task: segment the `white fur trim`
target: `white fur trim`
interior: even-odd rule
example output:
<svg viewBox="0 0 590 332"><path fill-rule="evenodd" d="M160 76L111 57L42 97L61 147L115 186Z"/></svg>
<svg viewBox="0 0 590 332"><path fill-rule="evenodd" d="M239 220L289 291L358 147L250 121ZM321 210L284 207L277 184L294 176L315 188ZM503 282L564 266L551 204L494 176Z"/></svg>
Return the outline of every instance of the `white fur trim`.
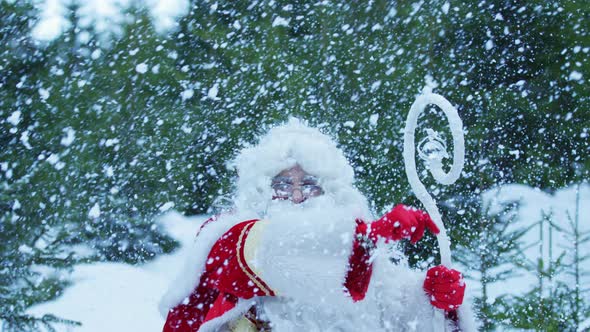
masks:
<svg viewBox="0 0 590 332"><path fill-rule="evenodd" d="M422 284L425 276L424 272L410 269L405 261L397 265L392 264L384 251L379 251L374 263L374 267L371 284L367 296L367 301L374 301L380 309L383 314L381 319L384 328L383 331L432 331L433 327L434 311L422 287Z"/></svg>
<svg viewBox="0 0 590 332"><path fill-rule="evenodd" d="M375 263L372 279L373 283L370 288L367 297L372 297L381 303L386 312L391 313L389 318L392 325L398 326L397 330L411 330L415 328L416 331L443 331L443 327L437 324L441 323L435 317L435 312L440 310L433 307L430 303L428 296L423 289L423 284L426 273L422 271L410 269L404 260L397 265L390 264L387 260L387 256L382 251ZM462 332L474 332L478 330L469 300L465 300L458 310L459 318L459 326ZM446 320L446 331L453 330L451 321ZM410 324L404 328L403 325L416 321L416 325Z"/></svg>

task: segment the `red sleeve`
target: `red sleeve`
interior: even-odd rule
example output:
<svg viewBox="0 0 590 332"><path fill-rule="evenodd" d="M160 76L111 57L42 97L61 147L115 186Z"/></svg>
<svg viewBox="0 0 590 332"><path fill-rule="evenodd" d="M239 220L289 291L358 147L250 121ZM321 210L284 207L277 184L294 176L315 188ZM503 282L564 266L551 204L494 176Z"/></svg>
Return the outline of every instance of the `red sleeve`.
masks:
<svg viewBox="0 0 590 332"><path fill-rule="evenodd" d="M184 302L177 305L168 312L167 318L162 332L196 332L204 321L205 321L210 309L220 294L217 290L205 287L200 283Z"/></svg>
<svg viewBox="0 0 590 332"><path fill-rule="evenodd" d="M370 244L364 242L371 241L366 235L367 231L367 225L364 221L357 219L357 223L351 256L349 258L349 265L347 274L345 280L344 286L355 302L358 301L363 300L368 289L372 273L372 264L370 261Z"/></svg>
<svg viewBox="0 0 590 332"><path fill-rule="evenodd" d="M253 272L245 261L244 252L244 247L247 236L251 228L259 220L249 220L238 224L225 233L214 245L211 250L206 265L206 269L208 276L206 283L208 287L216 289L222 292L231 294L239 298L249 299L255 296L273 296L275 295L268 285Z"/></svg>

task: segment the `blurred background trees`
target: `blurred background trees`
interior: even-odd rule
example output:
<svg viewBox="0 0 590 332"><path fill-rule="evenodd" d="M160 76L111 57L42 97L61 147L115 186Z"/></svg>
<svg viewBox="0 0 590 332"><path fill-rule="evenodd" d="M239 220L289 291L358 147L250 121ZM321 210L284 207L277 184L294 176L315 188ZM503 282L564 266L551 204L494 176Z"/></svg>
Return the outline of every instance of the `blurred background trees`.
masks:
<svg viewBox="0 0 590 332"><path fill-rule="evenodd" d="M83 21L79 1L68 1L66 30L48 43L33 39L31 30L39 20L39 11L30 1L0 1L0 254L3 258L0 273L0 316L8 329L27 330L60 318L26 316L27 306L56 297L68 282L59 272L81 262L105 260L139 263L175 249L176 244L153 223L153 216L172 208L187 214L208 213L215 198L231 193L233 172L227 165L237 151L271 126L292 116L303 118L337 138L356 169L359 187L367 194L378 213L397 202L416 203L405 178L402 155L403 125L411 103L427 82L458 107L466 129L466 169L458 184L434 192L452 216L449 226L461 259L469 261L475 244L481 237L508 236L509 243L491 243L485 254L511 251L518 234L474 220L488 220L478 199L483 191L501 183L525 183L550 192L588 179L590 167L588 136L590 124L589 6L582 1L431 1L403 2L379 1L356 2L272 1L192 1L172 29L160 31L148 10L137 1L122 10L121 18L113 21L120 29L108 37ZM541 310L529 311L532 295L483 306L482 317L498 319L484 328L523 326L523 316L554 317ZM422 125L448 134L436 108L422 118ZM437 251L406 248L414 261L431 262ZM574 303L578 322L588 315L588 305L578 291ZM513 316L498 318L508 302ZM496 262L481 258L478 270Z"/></svg>

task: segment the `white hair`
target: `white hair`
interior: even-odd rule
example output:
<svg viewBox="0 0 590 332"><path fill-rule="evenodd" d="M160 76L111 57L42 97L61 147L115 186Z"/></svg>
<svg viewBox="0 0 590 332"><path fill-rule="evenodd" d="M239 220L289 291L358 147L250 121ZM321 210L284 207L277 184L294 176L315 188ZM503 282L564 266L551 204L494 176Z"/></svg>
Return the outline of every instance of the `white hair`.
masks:
<svg viewBox="0 0 590 332"><path fill-rule="evenodd" d="M370 217L367 200L354 186L354 171L341 150L331 137L308 125L297 118L290 118L286 123L272 128L262 137L257 145L244 148L231 164L237 171L238 176L235 199L235 205L238 210L252 210L264 215L272 196L271 182L273 177L282 171L298 164L308 173L318 177L325 194L332 196L340 205L358 206L359 217Z"/></svg>

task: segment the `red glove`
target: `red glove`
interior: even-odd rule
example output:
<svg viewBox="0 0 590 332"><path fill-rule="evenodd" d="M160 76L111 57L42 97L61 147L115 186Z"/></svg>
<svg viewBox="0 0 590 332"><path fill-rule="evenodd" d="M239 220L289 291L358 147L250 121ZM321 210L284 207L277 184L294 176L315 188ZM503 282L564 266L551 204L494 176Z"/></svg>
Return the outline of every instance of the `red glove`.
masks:
<svg viewBox="0 0 590 332"><path fill-rule="evenodd" d="M429 296L432 305L440 309L448 311L457 309L462 303L466 286L463 280L462 274L458 271L453 269L449 269L442 265L441 265L428 269L423 286L424 289Z"/></svg>
<svg viewBox="0 0 590 332"><path fill-rule="evenodd" d="M411 207L399 204L379 219L373 222L369 225L370 229L369 238L375 242L380 238L384 238L388 241L392 240L397 241L407 237L413 244L421 239L426 228L435 234L440 233L438 228L427 213Z"/></svg>

